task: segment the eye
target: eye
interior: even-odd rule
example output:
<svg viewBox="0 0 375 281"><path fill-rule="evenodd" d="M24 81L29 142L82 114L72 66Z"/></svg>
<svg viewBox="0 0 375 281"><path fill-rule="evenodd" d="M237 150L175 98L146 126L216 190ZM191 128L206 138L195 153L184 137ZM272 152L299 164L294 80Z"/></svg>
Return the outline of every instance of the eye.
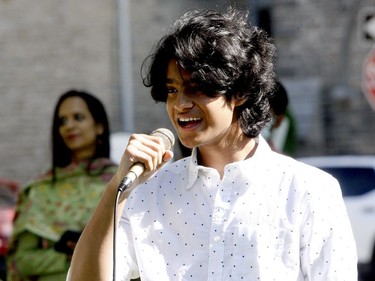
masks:
<svg viewBox="0 0 375 281"><path fill-rule="evenodd" d="M178 92L176 88L171 86L167 86L166 88L167 94L176 94Z"/></svg>
<svg viewBox="0 0 375 281"><path fill-rule="evenodd" d="M63 117L60 117L59 120L59 125L62 126L67 124L67 118Z"/></svg>
<svg viewBox="0 0 375 281"><path fill-rule="evenodd" d="M82 121L86 118L84 114L79 113L75 113L77 114L74 114L74 120L78 121Z"/></svg>

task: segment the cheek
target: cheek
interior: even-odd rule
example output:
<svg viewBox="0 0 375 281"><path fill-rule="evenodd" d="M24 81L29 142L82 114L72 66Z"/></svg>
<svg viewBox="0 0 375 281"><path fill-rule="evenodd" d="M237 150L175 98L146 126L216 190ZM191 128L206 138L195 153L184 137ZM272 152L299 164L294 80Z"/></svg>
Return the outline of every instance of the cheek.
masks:
<svg viewBox="0 0 375 281"><path fill-rule="evenodd" d="M172 102L168 101L168 98L165 105L167 113L171 121L173 121L173 107Z"/></svg>
<svg viewBox="0 0 375 281"><path fill-rule="evenodd" d="M211 112L210 113L209 116L210 120L209 122L213 123L215 126L220 127L228 127L232 124L234 113L232 109L228 107L217 107L207 111Z"/></svg>
<svg viewBox="0 0 375 281"><path fill-rule="evenodd" d="M62 135L63 137L64 131L63 127L59 127L58 131L61 137Z"/></svg>
<svg viewBox="0 0 375 281"><path fill-rule="evenodd" d="M95 125L92 125L88 126L85 130L87 136L92 140L92 139L96 139L97 135L98 135L97 131L97 127Z"/></svg>

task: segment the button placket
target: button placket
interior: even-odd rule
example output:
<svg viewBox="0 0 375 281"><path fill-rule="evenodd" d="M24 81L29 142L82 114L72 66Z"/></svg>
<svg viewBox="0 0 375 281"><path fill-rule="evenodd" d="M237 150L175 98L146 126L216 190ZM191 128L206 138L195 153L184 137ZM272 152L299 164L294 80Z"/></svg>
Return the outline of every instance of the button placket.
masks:
<svg viewBox="0 0 375 281"><path fill-rule="evenodd" d="M209 259L208 274L208 280L219 280L223 275L224 266L225 244L225 234L227 226L227 219L230 208L231 191L230 184L227 183L228 179L224 177L225 178L217 183L218 189L215 198L215 202L212 215L212 221L210 239Z"/></svg>

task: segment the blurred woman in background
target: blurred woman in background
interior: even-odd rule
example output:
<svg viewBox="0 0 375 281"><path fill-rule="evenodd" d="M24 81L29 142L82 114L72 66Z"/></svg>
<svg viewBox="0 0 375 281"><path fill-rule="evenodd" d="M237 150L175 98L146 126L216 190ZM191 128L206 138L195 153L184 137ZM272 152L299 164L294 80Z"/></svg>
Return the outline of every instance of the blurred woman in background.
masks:
<svg viewBox="0 0 375 281"><path fill-rule="evenodd" d="M19 197L16 210L16 216L7 259L8 271L8 281L24 281L28 280L49 281L65 281L73 251L80 234L97 204L106 184L116 171L116 165L110 160L109 127L106 111L101 102L91 94L82 91L70 90L60 97L55 107L52 129L52 167L45 173L38 176L23 188Z"/></svg>

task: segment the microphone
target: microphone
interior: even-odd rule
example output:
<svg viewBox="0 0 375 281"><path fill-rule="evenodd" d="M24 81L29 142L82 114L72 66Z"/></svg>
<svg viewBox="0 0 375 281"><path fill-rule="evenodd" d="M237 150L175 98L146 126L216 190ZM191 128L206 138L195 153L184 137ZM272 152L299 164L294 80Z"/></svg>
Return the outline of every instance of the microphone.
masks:
<svg viewBox="0 0 375 281"><path fill-rule="evenodd" d="M121 193L122 192L133 183L135 179L136 179L144 172L145 168L143 163L134 163L127 174L124 178L120 183L118 189ZM165 149L168 150L172 149L173 146L175 142L175 139L173 133L169 130L164 128L160 128L155 130L149 135L154 136L156 136L161 138Z"/></svg>

